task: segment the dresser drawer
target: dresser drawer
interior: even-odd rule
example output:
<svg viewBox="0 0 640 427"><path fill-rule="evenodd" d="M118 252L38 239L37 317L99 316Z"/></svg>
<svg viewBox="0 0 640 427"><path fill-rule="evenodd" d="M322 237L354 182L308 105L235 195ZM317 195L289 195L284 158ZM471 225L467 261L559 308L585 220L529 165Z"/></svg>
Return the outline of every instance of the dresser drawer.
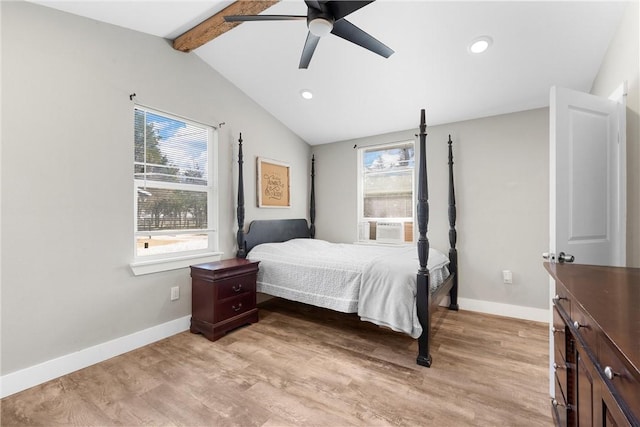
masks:
<svg viewBox="0 0 640 427"><path fill-rule="evenodd" d="M556 308L554 306L553 313L553 323L552 328L554 343L554 352L552 368L554 372L555 388L555 393L556 399L560 402L567 402L569 398L567 394L569 390L567 366L567 341L565 325Z"/></svg>
<svg viewBox="0 0 640 427"><path fill-rule="evenodd" d="M570 418L570 410L566 400L558 388L558 383L556 380L556 390L555 397L552 401L552 412L554 420L556 425L561 426L567 426Z"/></svg>
<svg viewBox="0 0 640 427"><path fill-rule="evenodd" d="M216 283L217 288L217 299L222 300L240 295L249 292L255 292L256 284L256 274L247 274L240 276L226 279Z"/></svg>
<svg viewBox="0 0 640 427"><path fill-rule="evenodd" d="M214 322L220 322L242 314L256 308L256 298L255 293L245 293L239 296L220 301L216 305L214 312Z"/></svg>
<svg viewBox="0 0 640 427"><path fill-rule="evenodd" d="M560 308L569 316L571 312L571 305L570 294L561 286L556 285L556 292L553 298L553 302L555 306Z"/></svg>
<svg viewBox="0 0 640 427"><path fill-rule="evenodd" d="M560 403L564 402L565 406L569 399L568 395L567 372L566 366L562 366L554 367L555 391L555 397Z"/></svg>
<svg viewBox="0 0 640 427"><path fill-rule="evenodd" d="M628 408L634 415L636 419L640 420L640 374L618 352L604 336L599 341L599 368L604 376L608 379L607 386L611 389L615 389L616 393L624 402Z"/></svg>
<svg viewBox="0 0 640 427"><path fill-rule="evenodd" d="M553 309L553 319L552 330L554 342L554 359L556 363L565 362L567 358L566 354L567 348L567 340L566 329L565 324L555 306Z"/></svg>
<svg viewBox="0 0 640 427"><path fill-rule="evenodd" d="M577 337L581 338L584 343L584 346L592 352L597 352L597 347L598 327L594 320L587 314L582 309L579 304L575 303L571 305L571 325L574 329L574 333ZM592 355L597 358L597 354Z"/></svg>

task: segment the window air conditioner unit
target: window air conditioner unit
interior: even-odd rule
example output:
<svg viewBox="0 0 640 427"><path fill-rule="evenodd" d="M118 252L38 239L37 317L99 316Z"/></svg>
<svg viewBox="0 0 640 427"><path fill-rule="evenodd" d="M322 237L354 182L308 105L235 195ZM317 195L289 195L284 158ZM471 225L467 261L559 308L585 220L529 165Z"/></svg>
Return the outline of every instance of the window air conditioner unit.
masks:
<svg viewBox="0 0 640 427"><path fill-rule="evenodd" d="M358 240L361 241L366 241L370 239L370 223L368 222L361 222L359 223L358 232Z"/></svg>
<svg viewBox="0 0 640 427"><path fill-rule="evenodd" d="M376 225L376 241L383 243L404 243L404 228L402 222L382 222L378 221Z"/></svg>

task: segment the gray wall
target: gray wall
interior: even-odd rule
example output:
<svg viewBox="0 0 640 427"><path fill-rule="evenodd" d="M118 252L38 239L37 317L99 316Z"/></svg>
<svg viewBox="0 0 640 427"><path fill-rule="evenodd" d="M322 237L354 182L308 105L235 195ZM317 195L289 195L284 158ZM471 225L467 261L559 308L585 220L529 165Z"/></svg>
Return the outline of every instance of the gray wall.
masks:
<svg viewBox="0 0 640 427"><path fill-rule="evenodd" d="M459 296L463 298L544 309L548 306L547 276L541 264L541 256L548 244L548 108L444 125L427 127L427 147L430 213L429 235L431 246L446 251L448 246L447 187L447 140L450 133L454 142L455 179L458 214L457 225L461 284ZM416 128L403 132L312 147L316 157L317 205L317 237L329 240L348 242L356 240L356 150L352 147L412 139L418 130L419 111L416 111ZM513 271L513 285L502 284L502 272L505 268Z"/></svg>
<svg viewBox="0 0 640 427"><path fill-rule="evenodd" d="M307 185L293 186L292 209L268 210L255 208L255 157L262 156L290 163L294 183L308 183L310 147L194 55L174 51L167 41L28 3L1 2L2 46L2 301L1 305L2 375L191 314L191 288L188 268L134 277L128 265L133 259L133 110L128 94L135 92L140 103L208 124L226 123L219 133L220 241L225 258L234 256L235 230L236 139L241 131L244 139L248 221L257 217L307 217ZM180 285L181 299L170 303L170 287Z"/></svg>

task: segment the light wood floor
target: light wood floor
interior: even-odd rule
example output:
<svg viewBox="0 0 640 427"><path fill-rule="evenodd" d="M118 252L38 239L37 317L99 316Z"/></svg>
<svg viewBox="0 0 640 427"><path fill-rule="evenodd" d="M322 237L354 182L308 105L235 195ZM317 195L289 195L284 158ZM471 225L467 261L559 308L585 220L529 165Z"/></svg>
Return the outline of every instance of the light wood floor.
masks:
<svg viewBox="0 0 640 427"><path fill-rule="evenodd" d="M442 309L434 317L433 366L426 369L415 364L417 342L409 337L359 321L357 317L281 300L271 300L260 305L260 322L237 330L214 343L201 336L185 332L6 398L1 401L1 426L179 425L198 426L347 426L351 425L444 426L552 426L548 393L548 325L462 311L454 312Z"/></svg>

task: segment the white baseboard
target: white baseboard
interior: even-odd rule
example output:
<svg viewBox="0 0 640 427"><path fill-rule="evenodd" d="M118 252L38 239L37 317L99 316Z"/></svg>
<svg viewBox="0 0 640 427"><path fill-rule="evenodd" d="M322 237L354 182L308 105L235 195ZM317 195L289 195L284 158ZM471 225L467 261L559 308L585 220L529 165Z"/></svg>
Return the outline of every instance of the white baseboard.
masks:
<svg viewBox="0 0 640 427"><path fill-rule="evenodd" d="M92 365L171 336L189 329L191 316L186 316L135 333L47 361L37 365L4 375L0 379L0 398L2 398Z"/></svg>
<svg viewBox="0 0 640 427"><path fill-rule="evenodd" d="M549 323L550 317L548 309L544 309L522 306L479 300L458 297L458 307L462 310L474 311L489 314L540 322ZM442 305L448 306L448 297L442 300L447 303Z"/></svg>

